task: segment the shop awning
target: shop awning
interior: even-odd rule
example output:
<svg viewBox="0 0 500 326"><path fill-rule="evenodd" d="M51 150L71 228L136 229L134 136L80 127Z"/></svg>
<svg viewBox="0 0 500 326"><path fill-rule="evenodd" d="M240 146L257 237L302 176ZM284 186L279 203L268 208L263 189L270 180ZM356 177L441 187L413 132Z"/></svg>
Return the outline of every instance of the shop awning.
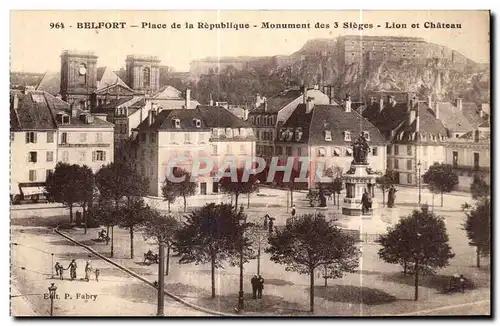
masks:
<svg viewBox="0 0 500 326"><path fill-rule="evenodd" d="M21 190L24 196L39 195L41 195L45 193L45 187L35 186L33 187L21 187Z"/></svg>

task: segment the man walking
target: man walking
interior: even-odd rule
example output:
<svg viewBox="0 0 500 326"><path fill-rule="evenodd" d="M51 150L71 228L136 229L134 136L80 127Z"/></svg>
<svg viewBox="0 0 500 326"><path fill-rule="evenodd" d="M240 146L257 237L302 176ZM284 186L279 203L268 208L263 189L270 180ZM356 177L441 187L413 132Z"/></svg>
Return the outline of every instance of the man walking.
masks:
<svg viewBox="0 0 500 326"><path fill-rule="evenodd" d="M262 276L260 275L259 274L257 281L258 281L257 285L258 284L257 290L258 294L258 298L261 299L262 299L262 294L264 286L264 280Z"/></svg>
<svg viewBox="0 0 500 326"><path fill-rule="evenodd" d="M257 275L254 275L251 279L252 291L253 295L253 299L256 299L257 295L258 282L258 278Z"/></svg>

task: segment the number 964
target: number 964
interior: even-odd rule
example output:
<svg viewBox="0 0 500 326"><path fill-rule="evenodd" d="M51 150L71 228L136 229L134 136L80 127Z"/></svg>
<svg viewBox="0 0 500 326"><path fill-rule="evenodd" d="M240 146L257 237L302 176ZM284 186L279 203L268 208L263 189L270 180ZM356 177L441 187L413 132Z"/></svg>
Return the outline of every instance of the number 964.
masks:
<svg viewBox="0 0 500 326"><path fill-rule="evenodd" d="M62 29L64 28L64 24L61 22L51 22L50 24L50 28L53 29Z"/></svg>

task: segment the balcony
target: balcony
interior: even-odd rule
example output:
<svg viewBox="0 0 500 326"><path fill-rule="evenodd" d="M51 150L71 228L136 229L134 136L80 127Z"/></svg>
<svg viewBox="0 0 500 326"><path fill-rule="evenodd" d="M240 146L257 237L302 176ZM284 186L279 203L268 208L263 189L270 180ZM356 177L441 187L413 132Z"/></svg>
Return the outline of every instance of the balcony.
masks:
<svg viewBox="0 0 500 326"><path fill-rule="evenodd" d="M64 148L80 148L99 147L103 148L107 147L111 147L111 144L109 143L90 143L80 144L66 143L63 143L59 144L59 147Z"/></svg>

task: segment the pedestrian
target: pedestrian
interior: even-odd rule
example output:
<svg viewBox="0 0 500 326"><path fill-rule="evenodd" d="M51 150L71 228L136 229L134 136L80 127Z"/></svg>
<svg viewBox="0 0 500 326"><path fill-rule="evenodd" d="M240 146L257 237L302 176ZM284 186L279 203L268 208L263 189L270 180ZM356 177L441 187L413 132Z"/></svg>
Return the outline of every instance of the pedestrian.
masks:
<svg viewBox="0 0 500 326"><path fill-rule="evenodd" d="M259 283L257 275L254 275L251 279L252 291L253 295L253 299L256 299L257 297L257 295L258 281Z"/></svg>
<svg viewBox="0 0 500 326"><path fill-rule="evenodd" d="M258 298L261 299L262 299L262 294L264 287L264 279L260 274L258 277L258 288L257 286Z"/></svg>
<svg viewBox="0 0 500 326"><path fill-rule="evenodd" d="M99 278L100 272L99 268L96 268L95 271L95 277L97 282L99 282Z"/></svg>
<svg viewBox="0 0 500 326"><path fill-rule="evenodd" d="M264 229L267 229L268 225L268 220L269 216L267 213L264 218Z"/></svg>
<svg viewBox="0 0 500 326"><path fill-rule="evenodd" d="M61 266L59 262L56 262L55 266L54 267L56 274L56 276L59 276L59 270L60 266Z"/></svg>
<svg viewBox="0 0 500 326"><path fill-rule="evenodd" d="M291 213L292 219L292 220L294 219L296 214L296 209L294 204L292 207Z"/></svg>
<svg viewBox="0 0 500 326"><path fill-rule="evenodd" d="M63 276L65 268L64 270L64 268L61 264L58 266L59 272L59 276L60 280L64 280L64 276Z"/></svg>
<svg viewBox="0 0 500 326"><path fill-rule="evenodd" d="M270 220L268 224L269 228L269 233L272 233L273 231L273 220Z"/></svg>
<svg viewBox="0 0 500 326"><path fill-rule="evenodd" d="M465 291L465 276L464 278L463 274L460 274L459 280L460 282L460 288L463 294Z"/></svg>
<svg viewBox="0 0 500 326"><path fill-rule="evenodd" d="M76 273L77 265L75 259L72 259L72 260L67 269L71 270L70 271L70 279L73 280L77 278Z"/></svg>
<svg viewBox="0 0 500 326"><path fill-rule="evenodd" d="M89 282L91 275L90 277L92 270L92 269L91 265L89 261L86 262L85 271L85 279L88 283Z"/></svg>

